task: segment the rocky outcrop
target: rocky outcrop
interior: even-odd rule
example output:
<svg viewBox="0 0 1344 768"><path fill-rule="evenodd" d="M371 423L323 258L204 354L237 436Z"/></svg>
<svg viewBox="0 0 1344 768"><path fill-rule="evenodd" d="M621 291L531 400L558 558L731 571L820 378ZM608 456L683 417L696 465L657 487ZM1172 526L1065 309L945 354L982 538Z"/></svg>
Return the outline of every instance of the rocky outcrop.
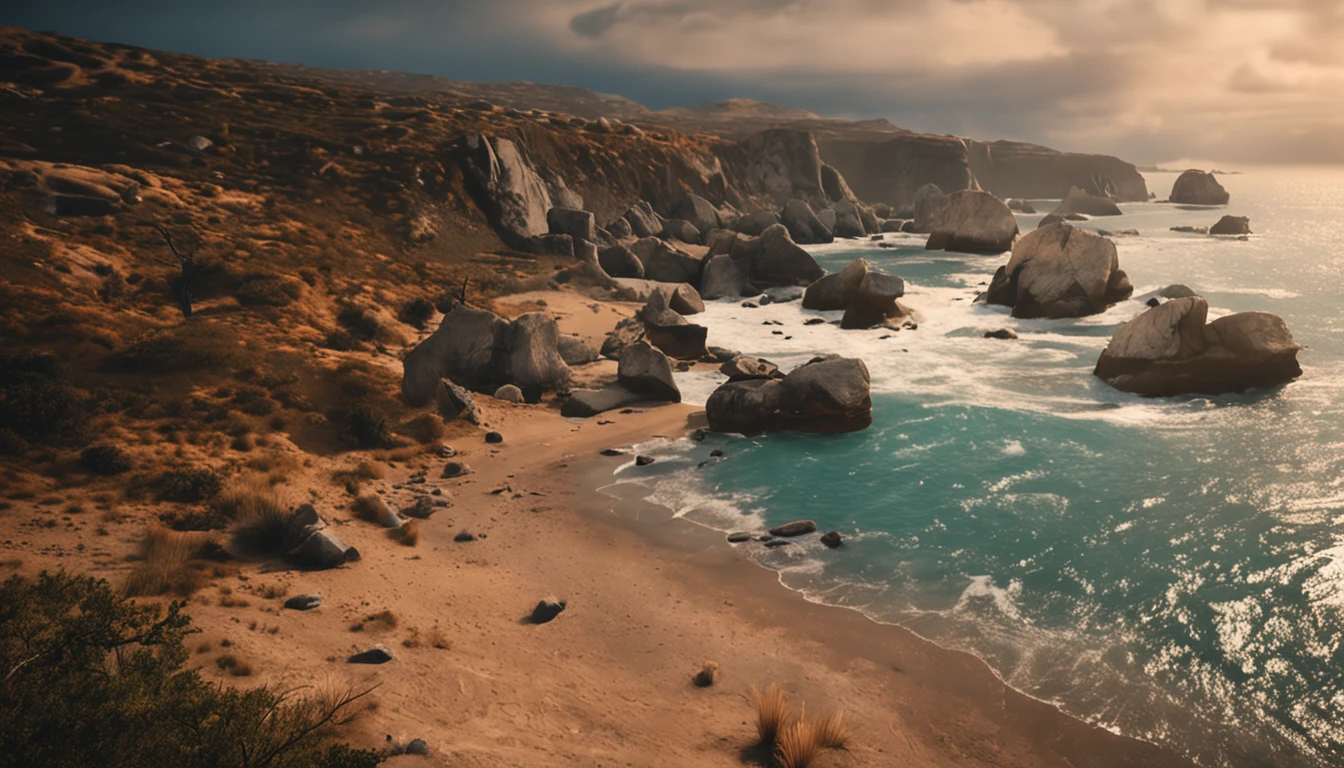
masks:
<svg viewBox="0 0 1344 768"><path fill-rule="evenodd" d="M904 292L904 283L902 279L873 268L865 259L860 258L853 261L838 273L828 275L809 286L803 298L803 308L821 311L845 310L840 326L844 329L865 329L884 324L893 319L906 317L909 313L897 302Z"/></svg>
<svg viewBox="0 0 1344 768"><path fill-rule="evenodd" d="M748 137L741 145L746 157L744 170L744 186L768 197L781 206L794 198L821 200L824 196L821 173L823 165L815 138L811 133L801 130L779 128L766 130Z"/></svg>
<svg viewBox="0 0 1344 768"><path fill-rule="evenodd" d="M1015 318L1057 318L1080 317L1102 312L1111 305L1128 298L1134 289L1119 265L1115 245L1110 241L1094 233L1060 223L1032 231L1015 244L1009 263L997 271L985 296L987 303L1011 306Z"/></svg>
<svg viewBox="0 0 1344 768"><path fill-rule="evenodd" d="M464 138L465 150L462 156L462 168L480 207L504 242L512 247L526 248L531 237L548 234L547 212L552 208L552 201L546 184L517 145L507 139L486 137L478 133Z"/></svg>
<svg viewBox="0 0 1344 768"><path fill-rule="evenodd" d="M744 266L726 253L709 257L705 264L702 276L700 293L704 299L713 300L739 297L746 294L749 277L749 264Z"/></svg>
<svg viewBox="0 0 1344 768"><path fill-rule="evenodd" d="M728 377L729 382L753 380L758 379L782 379L785 375L779 371L778 366L766 360L739 355L721 365L719 372Z"/></svg>
<svg viewBox="0 0 1344 768"><path fill-rule="evenodd" d="M662 291L654 291L639 314L644 326L644 333L650 343L670 357L695 360L709 355L706 346L707 331L705 327L690 323L682 315L671 309L669 302L670 294ZM628 346L619 356L624 360Z"/></svg>
<svg viewBox="0 0 1344 768"><path fill-rule="evenodd" d="M480 419L479 412L470 393L447 378L441 378L435 389L435 399L440 415L446 423L461 418L473 424L479 424Z"/></svg>
<svg viewBox="0 0 1344 768"><path fill-rule="evenodd" d="M699 244L702 238L701 231L688 221L681 219L669 219L664 222L664 227L660 237L666 240L676 240L690 244Z"/></svg>
<svg viewBox="0 0 1344 768"><path fill-rule="evenodd" d="M1017 221L1011 210L1000 200L989 193L975 190L963 190L950 196L946 207L937 218L933 231L926 244L926 249L989 254L1002 252L1011 248L1018 233Z"/></svg>
<svg viewBox="0 0 1344 768"><path fill-rule="evenodd" d="M600 356L598 350L584 338L576 335L560 335L558 341L557 348L562 358L567 365L572 367L596 362ZM497 393L496 398L501 399Z"/></svg>
<svg viewBox="0 0 1344 768"><path fill-rule="evenodd" d="M936 185L932 184L926 184L915 191L913 207L914 217L911 231L923 234L932 233L942 213L947 207L949 200L948 196Z"/></svg>
<svg viewBox="0 0 1344 768"><path fill-rule="evenodd" d="M490 393L505 384L516 384L529 399L535 401L546 391L564 388L569 383L570 371L558 352L558 330L552 317L539 313L528 313L510 322L484 310L459 305L444 316L438 329L408 353L403 362L402 396L409 405L422 406L432 401L440 379L447 378L474 391Z"/></svg>
<svg viewBox="0 0 1344 768"><path fill-rule="evenodd" d="M832 230L826 226L806 201L800 200L792 200L785 204L778 221L786 228L794 242L801 244L819 244L832 242L834 238Z"/></svg>
<svg viewBox="0 0 1344 768"><path fill-rule="evenodd" d="M682 250L656 237L645 237L632 245L631 250L642 264L645 278L661 282L698 284L702 267L701 260Z"/></svg>
<svg viewBox="0 0 1344 768"><path fill-rule="evenodd" d="M1109 198L1091 195L1078 187L1072 187L1053 213L1057 215L1082 214L1089 216L1117 216L1122 215L1120 208Z"/></svg>
<svg viewBox="0 0 1344 768"><path fill-rule="evenodd" d="M829 201L836 203L843 201L852 201L857 199L845 180L838 170L827 164L823 164L821 170L821 181L824 194Z"/></svg>
<svg viewBox="0 0 1344 768"><path fill-rule="evenodd" d="M955 137L908 133L872 133L849 137L842 135L824 135L818 139L823 158L842 175L857 198L869 204L885 203L897 210L908 210L914 203L916 190L929 183L949 192L978 187L969 164L965 142Z"/></svg>
<svg viewBox="0 0 1344 768"><path fill-rule="evenodd" d="M1183 172L1175 181L1169 198L1171 203L1195 205L1224 205L1229 202L1230 194L1225 190L1212 173L1193 169Z"/></svg>
<svg viewBox="0 0 1344 768"><path fill-rule="evenodd" d="M1207 231L1209 235L1247 235L1252 234L1249 224L1249 217L1225 215Z"/></svg>
<svg viewBox="0 0 1344 768"><path fill-rule="evenodd" d="M825 273L812 256L794 242L784 225L776 224L766 229L761 236L755 238L735 233L729 233L713 242L701 286L701 295L710 299L747 295L754 295L764 289L788 286L805 286L822 277Z"/></svg>
<svg viewBox="0 0 1344 768"><path fill-rule="evenodd" d="M988 142L967 140L970 167L981 188L1003 198L1060 199L1074 186L1087 194L1120 202L1139 202L1150 199L1144 178L1134 165L1114 157L1104 155L1064 153L1044 147L1019 142L1001 141Z"/></svg>
<svg viewBox="0 0 1344 768"><path fill-rule="evenodd" d="M828 433L856 431L868 427L872 421L868 370L861 360L830 356L816 358L780 379L755 379L731 382L721 385L709 398L706 407L710 430L750 434L787 430Z"/></svg>
<svg viewBox="0 0 1344 768"><path fill-rule="evenodd" d="M1282 318L1266 312L1245 312L1224 317L1206 324L1208 304L1200 297L1174 299L1149 310L1118 328L1097 364L1094 374L1119 390L1147 396L1172 396L1186 394L1216 395L1285 384L1303 373L1295 357L1300 349Z"/></svg>

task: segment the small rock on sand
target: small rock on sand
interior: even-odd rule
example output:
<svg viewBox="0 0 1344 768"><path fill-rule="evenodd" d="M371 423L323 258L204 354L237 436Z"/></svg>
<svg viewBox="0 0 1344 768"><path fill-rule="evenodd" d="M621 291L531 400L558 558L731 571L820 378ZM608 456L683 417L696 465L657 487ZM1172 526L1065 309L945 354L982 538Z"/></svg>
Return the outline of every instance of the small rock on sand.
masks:
<svg viewBox="0 0 1344 768"><path fill-rule="evenodd" d="M608 448L601 451L601 455L610 457L624 455L624 452L620 450L612 448Z"/></svg>
<svg viewBox="0 0 1344 768"><path fill-rule="evenodd" d="M747 532L736 532L728 535L727 540L730 543L743 543L749 541L753 538L752 534Z"/></svg>
<svg viewBox="0 0 1344 768"><path fill-rule="evenodd" d="M428 755L429 749L426 740L417 737L406 745L404 752L409 755Z"/></svg>
<svg viewBox="0 0 1344 768"><path fill-rule="evenodd" d="M472 469L467 465L461 462L451 461L445 464L441 477L444 478L455 478L464 476L472 473Z"/></svg>
<svg viewBox="0 0 1344 768"><path fill-rule="evenodd" d="M392 661L394 657L390 649L383 645L377 645L367 650L354 654L347 659L348 663L361 664L382 664Z"/></svg>
<svg viewBox="0 0 1344 768"><path fill-rule="evenodd" d="M454 542L462 543L475 541L477 537L466 529L463 529L453 537Z"/></svg>
<svg viewBox="0 0 1344 768"><path fill-rule="evenodd" d="M553 597L549 597L538 602L529 617L531 623L538 624L548 623L557 617L567 606L566 602Z"/></svg>
<svg viewBox="0 0 1344 768"><path fill-rule="evenodd" d="M427 519L436 511L438 507L432 499L427 496L421 496L412 504L400 510L401 516L417 519Z"/></svg>
<svg viewBox="0 0 1344 768"><path fill-rule="evenodd" d="M314 609L318 607L322 604L322 598L318 595L297 595L286 600L284 604L285 608L294 610L305 611Z"/></svg>
<svg viewBox="0 0 1344 768"><path fill-rule="evenodd" d="M644 456L640 455L642 456L637 456L635 462L637 466L646 466L655 462L655 458L648 456Z"/></svg>
<svg viewBox="0 0 1344 768"><path fill-rule="evenodd" d="M490 431L485 436L485 443L495 444L502 443L504 439L502 434L496 431Z"/></svg>

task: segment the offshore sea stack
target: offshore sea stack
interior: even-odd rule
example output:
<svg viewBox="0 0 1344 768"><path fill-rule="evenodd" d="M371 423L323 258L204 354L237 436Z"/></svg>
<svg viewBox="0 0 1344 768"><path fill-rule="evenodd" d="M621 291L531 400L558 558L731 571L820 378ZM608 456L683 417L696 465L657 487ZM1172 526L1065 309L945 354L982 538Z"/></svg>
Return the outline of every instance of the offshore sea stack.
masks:
<svg viewBox="0 0 1344 768"><path fill-rule="evenodd" d="M1169 198L1171 203L1194 205L1226 205L1230 199L1230 195L1212 173L1194 169L1186 171L1179 176L1174 184Z"/></svg>
<svg viewBox="0 0 1344 768"><path fill-rule="evenodd" d="M1070 318L1097 314L1132 295L1133 287L1124 271L1120 270L1115 245L1108 239L1089 231L1075 228L1065 223L1056 223L1033 231L1017 242L1008 263L997 271L984 298L987 303L1012 307L1012 316L1020 318Z"/></svg>
<svg viewBox="0 0 1344 768"><path fill-rule="evenodd" d="M1240 312L1206 324L1208 305L1203 298L1190 297L1167 301L1119 327L1098 362L1094 373L1116 389L1146 396L1172 396L1190 394L1217 395L1285 384L1303 373L1295 357L1300 349L1282 318L1267 312Z"/></svg>
<svg viewBox="0 0 1344 768"><path fill-rule="evenodd" d="M869 372L861 360L830 355L815 358L781 379L768 377L731 381L720 386L707 400L706 409L710 430L751 435L790 430L818 433L843 433L865 429L873 423Z"/></svg>

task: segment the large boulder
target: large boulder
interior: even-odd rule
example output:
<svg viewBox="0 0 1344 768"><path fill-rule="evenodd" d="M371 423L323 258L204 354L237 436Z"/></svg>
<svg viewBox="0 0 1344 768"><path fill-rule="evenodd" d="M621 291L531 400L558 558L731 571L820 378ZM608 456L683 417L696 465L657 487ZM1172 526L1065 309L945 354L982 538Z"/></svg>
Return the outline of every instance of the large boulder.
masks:
<svg viewBox="0 0 1344 768"><path fill-rule="evenodd" d="M925 249L989 254L1002 252L1011 249L1019 230L1013 213L1001 200L989 193L978 190L962 190L951 195L946 206L938 217Z"/></svg>
<svg viewBox="0 0 1344 768"><path fill-rule="evenodd" d="M304 566L317 569L327 569L339 567L347 562L359 560L361 556L356 549L347 545L327 529L311 531L301 544L288 554L291 559Z"/></svg>
<svg viewBox="0 0 1344 768"><path fill-rule="evenodd" d="M841 200L835 204L836 222L832 232L835 237L850 238L864 237L867 233L859 209L852 200Z"/></svg>
<svg viewBox="0 0 1344 768"><path fill-rule="evenodd" d="M698 284L702 267L702 260L656 237L645 237L633 244L631 250L643 265L645 278L662 282Z"/></svg>
<svg viewBox="0 0 1344 768"><path fill-rule="evenodd" d="M828 164L822 164L820 174L823 191L828 200L835 203L845 200L853 200L857 199L840 172Z"/></svg>
<svg viewBox="0 0 1344 768"><path fill-rule="evenodd" d="M610 385L601 389L593 390L574 390L561 408L561 416L569 418L588 418L608 411L626 407L647 400L645 396L631 391L618 385Z"/></svg>
<svg viewBox="0 0 1344 768"><path fill-rule="evenodd" d="M599 351L590 343L578 335L559 335L557 348L565 364L572 367L596 362L600 356Z"/></svg>
<svg viewBox="0 0 1344 768"><path fill-rule="evenodd" d="M724 298L735 298L745 294L748 282L750 265L743 266L739 261L726 254L719 254L708 258L703 269L700 293L704 299L713 300Z"/></svg>
<svg viewBox="0 0 1344 768"><path fill-rule="evenodd" d="M1169 198L1171 203L1195 205L1226 205L1229 201L1230 195L1212 173L1192 169L1186 171L1179 176L1174 184Z"/></svg>
<svg viewBox="0 0 1344 768"><path fill-rule="evenodd" d="M856 289L849 295L846 310L841 322L841 329L865 329L884 324L892 319L905 317L906 313L897 300L904 295L904 281L899 277L875 270L870 269L863 277Z"/></svg>
<svg viewBox="0 0 1344 768"><path fill-rule="evenodd" d="M445 315L438 329L408 353L403 361L404 370L402 393L406 403L415 406L424 406L433 400L440 379L449 378L476 390L482 373L492 369L499 341L508 322L490 312L459 304ZM494 381L496 386L507 381Z"/></svg>
<svg viewBox="0 0 1344 768"><path fill-rule="evenodd" d="M540 313L528 313L511 322L484 310L458 305L445 315L438 329L408 353L403 361L402 396L409 405L422 406L434 400L440 379L447 378L471 390L490 393L505 384L516 384L533 401L544 391L563 388L569 384L570 373L557 348L559 334L553 318Z"/></svg>
<svg viewBox="0 0 1344 768"><path fill-rule="evenodd" d="M690 244L699 244L702 238L701 231L688 221L681 219L669 219L665 221L661 237L666 240L677 240Z"/></svg>
<svg viewBox="0 0 1344 768"><path fill-rule="evenodd" d="M804 295L802 305L804 309L823 311L835 311L848 309L850 297L858 290L860 284L871 268L865 259L857 258L839 272L827 275L809 285Z"/></svg>
<svg viewBox="0 0 1344 768"><path fill-rule="evenodd" d="M597 229L595 217L592 213L586 211L568 208L553 207L547 213L547 221L550 235L568 235L576 242L582 241L591 243L596 241L597 235Z"/></svg>
<svg viewBox="0 0 1344 768"><path fill-rule="evenodd" d="M709 398L706 407L710 430L748 434L785 430L831 433L856 431L870 426L872 417L868 370L861 360L831 356L816 358L781 379L752 379L729 382L719 387Z"/></svg>
<svg viewBox="0 0 1344 768"><path fill-rule="evenodd" d="M768 227L780 222L780 215L771 210L759 210L740 217L736 224L736 231L745 235L758 236Z"/></svg>
<svg viewBox="0 0 1344 768"><path fill-rule="evenodd" d="M1070 189L1068 193L1053 213L1063 216L1069 214L1082 214L1090 216L1117 216L1123 214L1114 201L1100 196L1090 195L1080 188L1075 186Z"/></svg>
<svg viewBox="0 0 1344 768"><path fill-rule="evenodd" d="M645 275L643 263L628 247L622 244L616 244L600 251L598 255L598 262L601 268L610 276L614 278L628 278L643 279Z"/></svg>
<svg viewBox="0 0 1344 768"><path fill-rule="evenodd" d="M706 346L707 331L705 327L692 324L670 306L671 292L654 291L639 314L644 324L644 333L650 343L669 356L681 359L700 359L709 353ZM620 355L622 360L632 344L623 349Z"/></svg>
<svg viewBox="0 0 1344 768"><path fill-rule="evenodd" d="M917 189L914 195L914 214L911 232L923 234L928 234L933 232L938 220L949 201L948 196L936 184L926 184Z"/></svg>
<svg viewBox="0 0 1344 768"><path fill-rule="evenodd" d="M675 218L687 221L701 234L709 232L714 229L726 228L719 211L714 205L704 198L693 194L686 194L671 215ZM688 242L701 242L697 240Z"/></svg>
<svg viewBox="0 0 1344 768"><path fill-rule="evenodd" d="M756 241L757 248L750 261L750 282L755 286L761 288L790 285L807 285L823 276L825 272L808 252L795 243L786 227L782 224L768 227Z"/></svg>
<svg viewBox="0 0 1344 768"><path fill-rule="evenodd" d="M777 365L767 360L739 355L722 364L719 370L721 374L727 376L730 382L760 379L782 379L785 375L780 372Z"/></svg>
<svg viewBox="0 0 1344 768"><path fill-rule="evenodd" d="M1207 234L1214 235L1247 235L1251 234L1248 217L1225 215L1209 229Z"/></svg>
<svg viewBox="0 0 1344 768"><path fill-rule="evenodd" d="M487 137L473 133L464 139L465 150L462 155L462 168L473 192L490 222L507 245L526 249L530 238L549 233L547 214L553 205L547 185L515 143L507 139Z"/></svg>
<svg viewBox="0 0 1344 768"><path fill-rule="evenodd" d="M528 401L536 402L543 392L564 389L570 384L571 373L559 351L559 331L554 319L544 313L527 313L510 322L505 331L501 378L519 387Z"/></svg>
<svg viewBox="0 0 1344 768"><path fill-rule="evenodd" d="M605 229L612 238L618 240L628 238L633 236L633 232L630 224L625 218L621 217L612 221Z"/></svg>
<svg viewBox="0 0 1344 768"><path fill-rule="evenodd" d="M681 394L673 378L671 366L666 355L654 348L644 341L639 341L624 349L618 364L618 384L625 389L650 399L672 402L681 402Z"/></svg>
<svg viewBox="0 0 1344 768"><path fill-rule="evenodd" d="M1057 318L1080 317L1099 313L1132 295L1133 288L1124 272L1119 269L1118 258L1114 243L1099 235L1061 222L1033 231L1017 242L1007 265L997 270L986 296L987 302L1013 307L1013 316L1021 318Z"/></svg>
<svg viewBox="0 0 1344 768"><path fill-rule="evenodd" d="M807 202L802 200L791 200L786 203L780 216L779 223L785 227L794 241L801 244L812 244L831 243L834 238L833 232L825 225Z"/></svg>
<svg viewBox="0 0 1344 768"><path fill-rule="evenodd" d="M600 350L602 356L612 359L619 360L624 350L636 342L645 338L645 324L643 318L637 315L621 320L607 335Z"/></svg>
<svg viewBox="0 0 1344 768"><path fill-rule="evenodd" d="M1208 305L1201 297L1176 298L1153 308L1118 328L1098 362L1094 374L1119 390L1147 396L1172 396L1186 394L1214 395L1285 384L1303 373L1295 357L1300 349L1282 318L1266 312L1245 312L1224 317L1206 325Z"/></svg>
<svg viewBox="0 0 1344 768"><path fill-rule="evenodd" d="M662 217L657 214L647 202L641 200L633 204L623 215L624 220L628 223L633 236L639 238L658 237L662 231L664 224Z"/></svg>

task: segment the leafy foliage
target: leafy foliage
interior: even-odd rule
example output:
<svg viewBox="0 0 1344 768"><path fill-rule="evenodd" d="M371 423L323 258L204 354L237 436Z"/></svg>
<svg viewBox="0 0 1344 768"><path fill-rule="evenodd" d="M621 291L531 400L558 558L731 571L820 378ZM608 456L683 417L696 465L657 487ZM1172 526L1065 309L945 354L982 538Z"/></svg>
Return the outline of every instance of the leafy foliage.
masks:
<svg viewBox="0 0 1344 768"><path fill-rule="evenodd" d="M184 669L189 653L183 641L193 630L180 602L167 607L140 605L117 596L105 581L45 572L32 581L15 575L0 585L0 768L27 766L80 766L84 768L364 768L379 763L379 754L331 742L331 730L355 717L363 694L349 690L300 698L267 688L241 691L205 682L197 671Z"/></svg>
<svg viewBox="0 0 1344 768"><path fill-rule="evenodd" d="M44 354L20 354L0 360L0 421L1 429L12 432L21 442L41 443L76 439L83 432L88 416L89 408L86 394L70 384L56 357Z"/></svg>

